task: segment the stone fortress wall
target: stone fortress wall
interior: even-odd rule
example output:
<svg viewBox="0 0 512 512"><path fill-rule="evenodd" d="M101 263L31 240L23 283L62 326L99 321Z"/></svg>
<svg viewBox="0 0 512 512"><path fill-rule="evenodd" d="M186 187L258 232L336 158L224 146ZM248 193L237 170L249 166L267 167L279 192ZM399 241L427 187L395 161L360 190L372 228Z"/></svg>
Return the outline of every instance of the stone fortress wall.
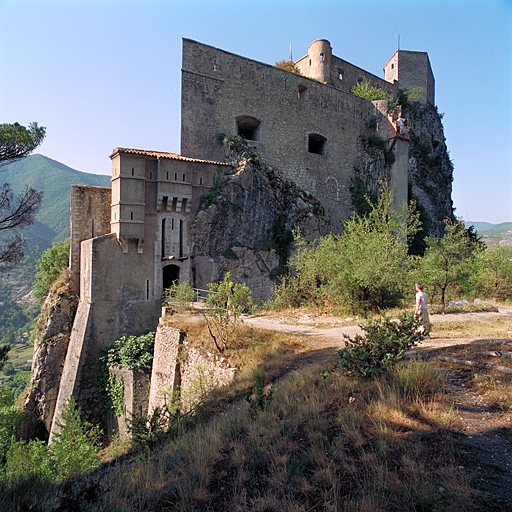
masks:
<svg viewBox="0 0 512 512"><path fill-rule="evenodd" d="M330 44L324 40L314 41L308 49L308 55L296 62L299 69L311 77L299 75L248 59L185 38L183 42L181 152L185 155L204 158L223 159L223 149L218 142L219 134L242 134L249 140L263 161L278 169L289 179L321 201L332 220L333 230L339 231L343 222L351 213L350 187L357 155L357 140L371 124L377 126L379 135L388 140L388 133L396 134L387 117L372 102L354 95L349 89L364 79L396 97L397 83L383 80L332 55Z"/></svg>
<svg viewBox="0 0 512 512"><path fill-rule="evenodd" d="M65 403L72 395L93 422L99 419L95 403L98 353L122 335L139 334L155 330L158 320L163 289L176 280L204 285L216 272L212 261L210 275L201 275L202 283L194 283L191 225L201 207L201 196L211 188L216 175L235 172L225 161L225 150L219 141L219 133L244 136L264 163L279 171L283 176L320 201L331 222L331 230L339 232L343 222L352 212L350 190L360 139L370 128L387 142L395 155L395 162L390 169L390 179L400 203L407 200L408 142L398 136L384 104L359 98L350 92L352 86L364 79L395 96L397 92L396 77L401 80L402 52L398 52L387 65L391 74L383 80L333 55L328 41L318 39L309 46L307 55L296 63L305 77L184 38L182 72L181 154L121 148L115 149L112 155L112 188L76 187L72 190L71 233L71 274L80 298L63 367L52 426L54 433ZM426 86L425 101L433 100L433 78L426 54L408 51L403 60L405 84Z"/></svg>

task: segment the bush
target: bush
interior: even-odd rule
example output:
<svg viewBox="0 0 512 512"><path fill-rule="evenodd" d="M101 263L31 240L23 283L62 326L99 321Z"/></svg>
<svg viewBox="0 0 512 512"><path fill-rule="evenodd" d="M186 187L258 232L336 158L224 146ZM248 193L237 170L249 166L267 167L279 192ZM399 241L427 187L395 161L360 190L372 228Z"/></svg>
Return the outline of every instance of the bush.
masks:
<svg viewBox="0 0 512 512"><path fill-rule="evenodd" d="M69 256L70 244L69 239L62 241L56 242L48 249L43 252L37 263L35 281L33 289L34 296L42 303L49 292L51 286L68 266L69 262Z"/></svg>
<svg viewBox="0 0 512 512"><path fill-rule="evenodd" d="M410 313L404 312L399 315L398 322L385 316L375 319L369 319L366 324L359 326L366 332L364 336L357 334L353 339L345 334L346 348L340 351L338 365L365 378L372 378L392 368L403 358L404 354L414 346L423 338L423 334L418 332L419 319Z"/></svg>
<svg viewBox="0 0 512 512"><path fill-rule="evenodd" d="M369 212L363 216L355 216L345 221L342 236L328 235L309 245L299 236L296 241L297 253L290 263L294 267L296 276L288 280L285 286L278 287L274 291L282 298L281 303L300 301L300 305L321 307L327 304L360 313L369 310L378 310L399 305L404 296L404 291L407 280L407 238L418 230L418 214L404 207L398 212L393 206L393 198L390 191L383 189L375 206L369 203Z"/></svg>
<svg viewBox="0 0 512 512"><path fill-rule="evenodd" d="M205 317L210 335L217 349L222 353L228 346L240 322L240 314L250 311L253 305L252 295L250 290L246 284L232 282L230 272L227 272L221 282L208 284L208 293L207 305L209 309Z"/></svg>
<svg viewBox="0 0 512 512"><path fill-rule="evenodd" d="M164 290L164 305L172 307L178 311L185 311L190 309L190 303L194 300L195 294L194 290L188 282L182 282L178 283L174 283L169 287Z"/></svg>
<svg viewBox="0 0 512 512"><path fill-rule="evenodd" d="M58 424L60 430L54 434L54 438L52 443L49 447L50 457L53 459L55 467L55 477L57 481L62 481L70 477L89 472L93 470L99 466L99 461L97 455L99 451L101 432L98 428L88 423L82 423L80 415L80 408L76 406L73 396L63 411L61 420Z"/></svg>
<svg viewBox="0 0 512 512"><path fill-rule="evenodd" d="M27 442L21 441L12 443L7 453L4 471L5 478L14 486L19 486L28 481L35 485L39 482L62 482L68 478L89 472L98 467L100 463L98 459L100 432L95 426L81 422L80 411L72 397L63 411L59 432L55 434L53 443L49 446L39 440Z"/></svg>
<svg viewBox="0 0 512 512"><path fill-rule="evenodd" d="M371 85L369 81L365 79L361 83L356 85L352 87L351 92L356 95L371 101L376 100L389 100L391 99L390 95L381 89L378 88Z"/></svg>
<svg viewBox="0 0 512 512"><path fill-rule="evenodd" d="M114 343L107 351L106 356L106 362L108 366L120 366L133 369L148 369L152 366L154 347L154 333L150 332L146 334L137 336L133 335L129 336L123 336L114 342Z"/></svg>
<svg viewBox="0 0 512 512"><path fill-rule="evenodd" d="M296 74L301 75L299 68L298 68L291 58L290 60L282 60L275 63L275 66L280 69L284 70L289 71Z"/></svg>
<svg viewBox="0 0 512 512"><path fill-rule="evenodd" d="M25 415L24 412L17 409L14 404L14 393L8 388L4 387L0 389L0 467L5 463L6 455L12 442Z"/></svg>

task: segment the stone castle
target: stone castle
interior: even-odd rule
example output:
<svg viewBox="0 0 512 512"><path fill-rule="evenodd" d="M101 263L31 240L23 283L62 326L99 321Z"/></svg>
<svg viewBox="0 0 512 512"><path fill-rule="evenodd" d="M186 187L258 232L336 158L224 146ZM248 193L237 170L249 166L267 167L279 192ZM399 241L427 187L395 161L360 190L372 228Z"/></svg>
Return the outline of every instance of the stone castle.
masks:
<svg viewBox="0 0 512 512"><path fill-rule="evenodd" d="M286 203L285 193L294 188L293 218L313 218L320 209L324 231L340 232L344 220L352 214L351 183L358 171L370 185L384 178L393 187L397 203L407 202L411 190L427 212L444 217L451 214L451 173L444 198L435 202L418 177L422 168L411 149L412 139L427 140L435 154L445 150L442 128L429 129L409 117L402 129L396 116L388 114L388 101L370 101L352 94L352 87L365 81L396 98L400 88L421 87L423 92L416 109L434 109L434 78L427 53L398 50L384 66L384 80L333 55L329 41L319 39L310 44L307 55L295 62L300 75L184 38L182 66L181 154L117 147L112 154L111 188L73 186L71 197L71 246L70 263L71 285L80 298L69 335L58 350L45 347L45 368L33 369L30 403L50 432L55 426L63 406L72 395L85 411L93 411L96 390L95 373L99 352L123 335L155 331L160 313L163 290L175 281L188 281L195 287L204 289L208 282L218 279L228 267L244 268L244 275L252 284L265 283L258 295L265 296L272 282L267 271L279 263L276 255L262 243L279 215L287 227L295 227L288 209L269 214L268 222L259 224L277 179L268 179L263 192L250 184L231 194L236 208L223 219L219 206L204 204L204 195L224 177L235 181L243 170L227 160L226 149L219 141L219 134L243 135L263 166L277 171L282 188L275 202ZM382 153L368 150L370 135L384 141L393 158L386 162ZM255 243L241 247L242 242L221 244L232 232ZM237 260L224 258L228 248ZM224 249L210 250L214 242ZM43 374L52 369L52 379Z"/></svg>

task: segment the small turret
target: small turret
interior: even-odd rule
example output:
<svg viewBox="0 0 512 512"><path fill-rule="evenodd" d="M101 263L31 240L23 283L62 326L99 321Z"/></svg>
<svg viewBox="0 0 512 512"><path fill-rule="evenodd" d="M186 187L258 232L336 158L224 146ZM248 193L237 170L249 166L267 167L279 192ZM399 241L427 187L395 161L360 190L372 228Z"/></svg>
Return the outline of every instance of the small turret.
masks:
<svg viewBox="0 0 512 512"><path fill-rule="evenodd" d="M329 40L320 39L312 42L308 48L308 58L302 67L306 69L301 70L304 74L306 76L324 83L329 83L331 80L331 72L332 50Z"/></svg>

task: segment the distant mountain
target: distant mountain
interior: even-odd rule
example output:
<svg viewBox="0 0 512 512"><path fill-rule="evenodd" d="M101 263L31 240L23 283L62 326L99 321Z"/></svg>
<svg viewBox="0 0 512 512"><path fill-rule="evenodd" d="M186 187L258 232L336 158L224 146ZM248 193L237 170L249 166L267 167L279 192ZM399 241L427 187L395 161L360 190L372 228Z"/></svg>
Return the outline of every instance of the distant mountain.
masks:
<svg viewBox="0 0 512 512"><path fill-rule="evenodd" d="M0 185L4 183L10 183L13 190L17 193L21 192L27 185L43 192L43 202L36 219L41 229L48 228L54 233L50 243L57 239L62 239L69 235L69 202L71 185L78 184L86 184L96 186L110 186L110 176L85 173L71 168L59 162L39 154L35 154L13 163L0 167ZM37 225L33 228L38 231ZM47 231L45 238L49 235Z"/></svg>
<svg viewBox="0 0 512 512"><path fill-rule="evenodd" d="M24 304L24 308L29 307L32 301L30 293L35 275L35 265L42 252L55 241L69 236L70 192L72 184L84 184L96 186L110 186L110 176L84 173L71 168L59 162L38 154L35 154L13 163L0 167L0 186L6 183L10 184L15 194L19 194L27 185L43 192L43 201L34 223L23 231L23 236L26 242L25 249L25 256L22 261L12 268L2 268L0 272L0 290L2 294L0 302L12 309L14 305L9 305L9 295L13 303ZM34 311L27 313L27 318L32 319ZM0 339L2 326L0 324ZM6 339L0 341L12 342Z"/></svg>
<svg viewBox="0 0 512 512"><path fill-rule="evenodd" d="M507 222L496 224L485 222L479 222L465 221L466 228L473 225L478 234L482 236L483 241L488 245L494 243L498 243L501 245L512 245L512 222Z"/></svg>

